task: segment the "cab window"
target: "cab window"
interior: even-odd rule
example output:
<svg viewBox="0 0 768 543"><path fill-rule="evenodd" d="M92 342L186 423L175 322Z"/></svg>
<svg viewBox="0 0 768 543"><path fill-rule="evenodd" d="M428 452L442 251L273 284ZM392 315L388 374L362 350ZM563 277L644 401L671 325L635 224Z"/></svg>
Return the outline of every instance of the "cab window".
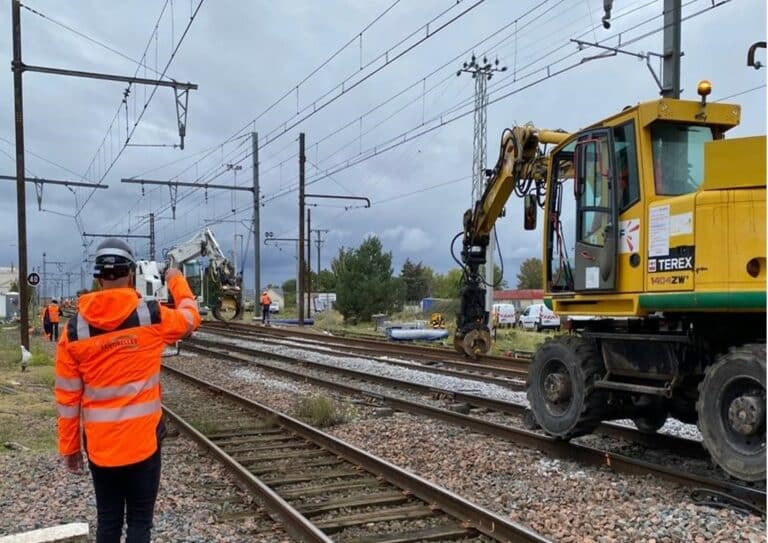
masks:
<svg viewBox="0 0 768 543"><path fill-rule="evenodd" d="M614 151L616 159L617 179L619 194L619 200L620 212L625 210L640 200L636 142L635 137L634 122L630 121L614 128Z"/></svg>
<svg viewBox="0 0 768 543"><path fill-rule="evenodd" d="M714 139L711 127L663 122L655 122L651 128L651 132L653 159L653 166L656 194L661 195L680 195L697 191L703 180L704 166L704 144Z"/></svg>
<svg viewBox="0 0 768 543"><path fill-rule="evenodd" d="M578 205L578 240L583 243L601 247L605 245L605 232L611 220L610 161L609 145L608 137L603 134L589 136L578 143L585 148L582 156L583 163L578 166L579 183L578 190L579 194Z"/></svg>

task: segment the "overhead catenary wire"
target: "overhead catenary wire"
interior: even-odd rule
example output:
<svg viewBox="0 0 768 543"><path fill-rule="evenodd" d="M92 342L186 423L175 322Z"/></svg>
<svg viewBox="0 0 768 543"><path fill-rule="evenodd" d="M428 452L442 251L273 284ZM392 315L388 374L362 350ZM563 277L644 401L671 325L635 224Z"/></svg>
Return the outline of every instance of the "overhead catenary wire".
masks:
<svg viewBox="0 0 768 543"><path fill-rule="evenodd" d="M62 22L57 20L46 14L23 3L19 3L21 7L45 20L70 32L82 38L139 66L149 70L157 74L161 73L155 70L141 61L137 60L97 39L94 38Z"/></svg>
<svg viewBox="0 0 768 543"><path fill-rule="evenodd" d="M387 58L386 62L361 78L357 80L351 85L345 88L337 95L329 99L320 106L303 116L300 120L294 121L289 125L284 125L284 128L279 135L268 140L259 146L260 149L277 140L279 136L283 135L296 126L311 117L331 103L343 96L363 82L401 58L406 54L425 41L437 34L442 30L457 21L478 6L482 4L485 0L475 0L474 4L452 18L448 21L433 29L429 29L429 22L419 28L419 30L426 28L428 29L427 34L391 58ZM430 22L437 20L443 15L447 13L461 2L466 0L460 0L456 4L444 10L439 14L431 19ZM232 164L238 164L251 156L250 152L239 159L232 162ZM238 134L252 124L255 120L248 123L237 133L229 138L237 137ZM392 47L383 54L378 58L388 54ZM411 33L408 37L415 35L418 30ZM400 44L404 43L405 39L397 43ZM223 171L215 177L224 173Z"/></svg>
<svg viewBox="0 0 768 543"><path fill-rule="evenodd" d="M398 147L474 113L474 108L447 118L438 115L432 120L438 123L433 126L419 130L421 124L364 151L354 160L347 160L324 169L325 173L320 176L307 180L307 186L323 179L325 175L333 175ZM530 83L489 99L489 105L500 101L534 86L546 80L564 73L582 65L582 60L553 72L549 67L536 69L529 73L528 77L545 70L547 74ZM683 18L684 21L722 6L731 0L722 0ZM270 202L297 190L292 188L265 197L265 202ZM665 27L663 26L643 35L642 38L652 34L663 31ZM642 39L637 36L624 44L630 44ZM558 60L559 62L578 53L574 52ZM518 77L518 83L526 77ZM687 4L691 4L698 0L692 0ZM612 36L605 39L611 39L616 36ZM567 44L560 47L564 48Z"/></svg>

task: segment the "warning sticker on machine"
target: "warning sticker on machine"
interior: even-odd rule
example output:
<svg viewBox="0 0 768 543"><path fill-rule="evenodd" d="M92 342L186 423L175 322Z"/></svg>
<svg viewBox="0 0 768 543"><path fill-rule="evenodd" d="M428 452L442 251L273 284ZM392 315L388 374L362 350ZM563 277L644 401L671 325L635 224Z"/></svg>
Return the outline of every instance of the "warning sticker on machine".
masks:
<svg viewBox="0 0 768 543"><path fill-rule="evenodd" d="M649 242L648 253L649 257L661 257L669 253L670 217L670 205L661 205L653 207L649 210Z"/></svg>
<svg viewBox="0 0 768 543"><path fill-rule="evenodd" d="M653 273L693 270L695 262L695 246L677 246L669 249L669 254L662 256L648 258L648 272Z"/></svg>
<svg viewBox="0 0 768 543"><path fill-rule="evenodd" d="M634 253L639 251L640 233L640 219L630 219L628 220L619 222L620 253Z"/></svg>

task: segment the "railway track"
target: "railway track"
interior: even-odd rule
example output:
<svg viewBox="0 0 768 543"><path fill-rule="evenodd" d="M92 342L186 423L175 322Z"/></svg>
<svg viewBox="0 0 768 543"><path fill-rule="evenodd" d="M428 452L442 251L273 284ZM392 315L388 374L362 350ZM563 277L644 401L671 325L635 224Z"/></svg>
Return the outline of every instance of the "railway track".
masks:
<svg viewBox="0 0 768 543"><path fill-rule="evenodd" d="M407 388L421 393L475 406L499 413L520 415L525 406L466 393L439 389L409 382L327 365L295 357L266 352L251 348L207 340L193 339L184 343L184 347L209 357L226 359L247 364L253 364L284 376L371 400L377 404L418 415L426 416L510 441L525 446L539 449L553 457L581 462L588 465L607 466L619 473L639 475L651 474L689 488L710 492L719 499L730 499L738 506L765 513L765 491L740 485L724 478L712 478L682 471L676 468L577 443L563 441L521 428L496 422L396 396L309 374L304 367L326 373L331 372L345 379L373 382L400 389ZM705 454L699 442L662 434L644 434L629 428L608 423L600 426L596 432L618 438L632 440L655 449L661 448L692 457L701 457ZM265 359L275 360L277 364L266 362Z"/></svg>
<svg viewBox="0 0 768 543"><path fill-rule="evenodd" d="M517 370L527 372L530 355L521 355L510 357L504 357L492 355L480 355L474 360L454 350L442 347L406 344L392 341L364 338L339 336L307 331L297 328L280 328L272 326L268 327L236 322L205 321L201 329L224 330L228 329L240 333L246 333L252 335L299 338L309 340L329 342L347 347L366 348L374 352L381 354L406 356L411 359L433 360L446 363L459 363L484 369Z"/></svg>
<svg viewBox="0 0 768 543"><path fill-rule="evenodd" d="M477 541L543 542L547 540L523 526L507 520L429 482L292 418L165 364L163 369L164 407L166 413L180 429L188 434L228 467L247 488L259 496L269 511L280 521L287 532L300 540L309 542L352 541L367 543L399 543L448 540Z"/></svg>
<svg viewBox="0 0 768 543"><path fill-rule="evenodd" d="M246 333L245 337L266 345L301 348L303 350L324 354L342 354L346 356L353 354L355 357L410 369L418 369L425 372L455 377L479 379L488 382L508 387L514 390L524 390L527 371L513 368L497 368L480 366L476 364L460 362L440 362L432 360L424 361L414 360L409 360L403 354L396 357L390 356L383 356L373 349L366 347L353 347L336 344L332 338L308 339L302 338L296 339L292 338L276 339L263 334ZM243 332L226 329L220 330L212 330L206 327L206 332L213 333L220 337L241 340L245 338Z"/></svg>

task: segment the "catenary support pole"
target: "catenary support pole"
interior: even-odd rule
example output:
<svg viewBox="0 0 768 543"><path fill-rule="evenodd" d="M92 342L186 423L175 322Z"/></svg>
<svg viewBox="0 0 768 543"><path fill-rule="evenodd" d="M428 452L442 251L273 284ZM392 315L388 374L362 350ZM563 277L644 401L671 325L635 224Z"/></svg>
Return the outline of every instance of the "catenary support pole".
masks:
<svg viewBox="0 0 768 543"><path fill-rule="evenodd" d="M149 246L150 258L151 262L156 260L156 254L155 231L155 217L154 213L149 213L149 240L150 248Z"/></svg>
<svg viewBox="0 0 768 543"><path fill-rule="evenodd" d="M298 274L297 278L298 290L298 326L304 327L304 238L305 234L304 230L305 190L305 134L302 132L299 137L299 229L298 252Z"/></svg>
<svg viewBox="0 0 768 543"><path fill-rule="evenodd" d="M311 209L307 209L307 225L306 248L306 263L307 275L306 279L307 291L307 318L311 318L311 291L312 293L311 281Z"/></svg>
<svg viewBox="0 0 768 543"><path fill-rule="evenodd" d="M254 249L254 308L256 307L261 287L261 270L260 247L260 220L259 169L258 146L258 133L251 133L252 145L253 175L253 227ZM254 310L254 317L257 315Z"/></svg>
<svg viewBox="0 0 768 543"><path fill-rule="evenodd" d="M664 41L662 77L662 97L680 99L681 90L680 86L681 58L682 54L681 47L681 0L664 0L664 30L663 37Z"/></svg>
<svg viewBox="0 0 768 543"><path fill-rule="evenodd" d="M11 4L12 14L12 25L13 59L12 66L14 85L15 133L17 196L18 261L19 273L18 282L19 292L20 334L20 344L29 350L29 318L28 311L29 307L27 277L27 249L25 172L22 76L23 69L21 48L20 5L19 0L12 0Z"/></svg>

